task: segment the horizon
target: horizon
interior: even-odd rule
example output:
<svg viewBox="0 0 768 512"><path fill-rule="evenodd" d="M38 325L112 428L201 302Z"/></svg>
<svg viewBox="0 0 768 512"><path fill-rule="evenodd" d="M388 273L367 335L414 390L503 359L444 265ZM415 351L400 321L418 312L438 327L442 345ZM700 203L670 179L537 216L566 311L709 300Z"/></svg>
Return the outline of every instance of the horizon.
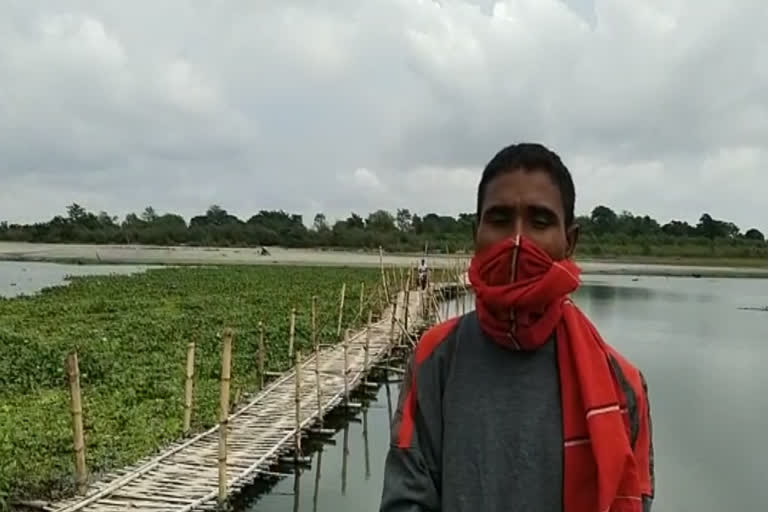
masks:
<svg viewBox="0 0 768 512"><path fill-rule="evenodd" d="M148 205L136 210L120 214L116 214L107 210L90 209L87 205L73 201L70 205L76 203L87 211L97 215L103 210L112 217L117 217L119 224L123 222L127 215L134 214L140 216L144 209L151 206L159 216L168 214L181 216L188 226L192 218L204 215L210 206L219 206L230 215L234 216L244 222L261 211L282 211L289 215L298 214L302 216L302 222L308 230L313 227L314 216L319 213L325 214L327 223L332 227L334 223L345 220L353 214L360 215L364 221L369 214L381 210L386 211L394 216L397 210L387 210L383 208L373 208L367 211L352 211L337 217L331 217L323 212L315 212L308 216L300 213L278 208L271 210L260 208L246 214L239 214L228 209L225 205L214 203L199 212L185 215L178 212L158 210L154 205ZM714 219L727 222L732 222L738 226L742 234L751 229L756 229L768 236L768 223L765 228L758 225L743 225L726 218L721 217L709 211L703 211L694 219L675 218L665 219L660 219L650 214L614 208L610 205L599 204L594 207L606 206L620 216L625 210L637 217L647 216L656 221L662 226L673 221L681 221L695 227L699 221L701 215L708 214ZM448 216L458 219L461 214L475 214L474 208L470 211L461 211L454 213L445 213L434 211L417 211L411 208L407 208L412 215L417 215L422 218L427 215L434 214L441 216ZM66 217L66 207L59 213L54 215L49 218L23 222L12 222L0 215L0 223L7 221L9 225L30 225L48 222L56 216ZM575 217L589 216L594 208L586 212L575 211Z"/></svg>

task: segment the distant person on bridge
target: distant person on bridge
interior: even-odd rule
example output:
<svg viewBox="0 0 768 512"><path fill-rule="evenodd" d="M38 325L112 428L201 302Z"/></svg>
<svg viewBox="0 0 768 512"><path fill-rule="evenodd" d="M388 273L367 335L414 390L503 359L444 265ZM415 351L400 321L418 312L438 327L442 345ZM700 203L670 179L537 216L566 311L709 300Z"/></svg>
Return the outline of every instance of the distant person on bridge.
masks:
<svg viewBox="0 0 768 512"><path fill-rule="evenodd" d="M420 264L418 268L418 276L420 288L425 291L428 281L428 269L426 261L423 257Z"/></svg>
<svg viewBox="0 0 768 512"><path fill-rule="evenodd" d="M518 144L502 149L484 169L477 192L477 223L474 234L475 252L468 274L476 297L476 310L433 327L420 340L404 378L397 411L393 420L391 445L386 461L381 512L649 512L654 494L653 454L649 405L645 381L641 372L604 341L586 316L568 298L579 287L579 268L571 260L579 234L574 218L575 191L570 172L555 153L538 144Z"/></svg>

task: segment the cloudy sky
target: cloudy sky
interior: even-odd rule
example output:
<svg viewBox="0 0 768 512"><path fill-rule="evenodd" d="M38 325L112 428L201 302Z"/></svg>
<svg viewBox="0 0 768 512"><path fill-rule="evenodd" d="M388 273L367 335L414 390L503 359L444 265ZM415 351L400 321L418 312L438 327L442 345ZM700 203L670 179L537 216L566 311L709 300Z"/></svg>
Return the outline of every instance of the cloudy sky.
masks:
<svg viewBox="0 0 768 512"><path fill-rule="evenodd" d="M768 228L768 3L763 0L707 1L691 0L341 0L77 1L0 0L0 220L25 221L48 219L72 202L120 215L150 206L191 216L215 202L244 218L261 209L283 209L304 214L308 222L318 210L332 218L379 208L454 213L473 210L475 188L483 165L504 145L521 140L540 141L558 151L575 176L579 213L600 204L666 219L696 220L704 210L745 227Z"/></svg>

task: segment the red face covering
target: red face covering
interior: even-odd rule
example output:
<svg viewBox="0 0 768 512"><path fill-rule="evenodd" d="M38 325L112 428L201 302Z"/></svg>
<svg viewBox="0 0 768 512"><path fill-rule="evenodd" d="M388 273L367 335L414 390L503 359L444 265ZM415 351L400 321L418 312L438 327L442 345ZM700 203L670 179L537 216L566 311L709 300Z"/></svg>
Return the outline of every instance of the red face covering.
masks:
<svg viewBox="0 0 768 512"><path fill-rule="evenodd" d="M476 311L481 328L494 341L512 350L534 350L542 346L555 334L561 390L564 441L564 503L566 512L640 512L642 508L640 479L622 407L623 399L610 368L608 348L590 322L567 298L579 285L579 268L569 260L555 262L531 241L523 237L505 240L475 255L469 269L469 277L476 295Z"/></svg>
<svg viewBox="0 0 768 512"><path fill-rule="evenodd" d="M474 256L469 271L469 277L475 292L477 315L484 330L496 341L516 349L535 350L549 339L561 317L563 302L567 295L578 288L580 269L570 261L555 262L543 251L527 238L518 237L505 240Z"/></svg>

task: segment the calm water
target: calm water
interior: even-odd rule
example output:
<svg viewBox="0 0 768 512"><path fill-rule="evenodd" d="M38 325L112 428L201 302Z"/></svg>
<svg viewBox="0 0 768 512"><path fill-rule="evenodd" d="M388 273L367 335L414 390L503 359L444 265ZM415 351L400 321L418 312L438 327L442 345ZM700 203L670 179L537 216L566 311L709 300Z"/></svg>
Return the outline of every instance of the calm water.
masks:
<svg viewBox="0 0 768 512"><path fill-rule="evenodd" d="M38 262L22 262L0 261L0 296L7 297L12 297L24 294L34 294L43 288L56 285L65 284L67 276L98 275L116 273L122 274L138 272L149 268L144 266L122 265L76 265Z"/></svg>
<svg viewBox="0 0 768 512"><path fill-rule="evenodd" d="M657 495L654 510L712 512L765 510L768 499L768 447L763 438L768 429L768 373L763 369L768 359L768 313L737 308L768 306L768 280L652 278L610 277L586 280L575 299L598 326L606 339L642 368L649 383L656 454ZM307 511L335 512L377 510L389 433L387 394L384 387L365 414L365 423L351 423L346 434L346 472L344 430L335 435L336 445L325 447L320 458L314 453L311 467L298 477L283 478L267 495L242 508L250 512ZM398 385L389 386L393 406L397 402ZM366 443L369 467L366 471Z"/></svg>

